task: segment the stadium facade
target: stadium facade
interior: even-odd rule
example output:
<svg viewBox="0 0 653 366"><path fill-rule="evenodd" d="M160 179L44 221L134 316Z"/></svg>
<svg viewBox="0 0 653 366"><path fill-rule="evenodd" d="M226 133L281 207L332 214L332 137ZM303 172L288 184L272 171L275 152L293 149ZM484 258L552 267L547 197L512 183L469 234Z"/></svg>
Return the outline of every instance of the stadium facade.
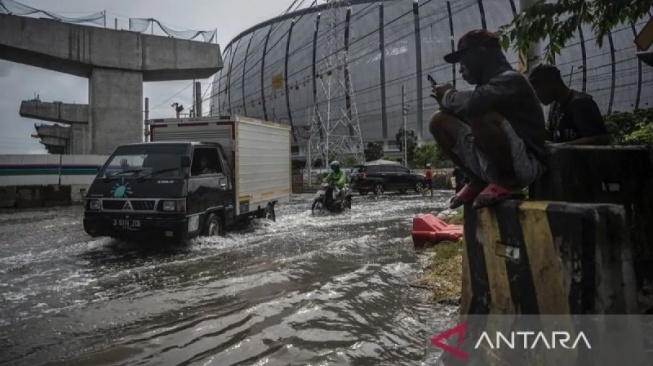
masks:
<svg viewBox="0 0 653 366"><path fill-rule="evenodd" d="M403 125L401 99L401 86L405 85L408 129L416 130L420 142L433 139L428 131L428 119L438 106L429 96L430 85L425 77L430 73L437 81L451 82L459 89L471 88L461 77L458 68L443 62L443 56L454 48L458 38L467 31L480 28L494 30L511 21L518 10L518 0L414 0L373 1L365 0L349 0L337 8L339 25L346 29L339 48L348 50L348 64L328 71L324 68L327 50L326 7L321 5L276 17L246 30L233 39L224 49L225 67L214 78L211 102L211 114L238 114L286 123L293 127L293 152L296 159L305 156L308 131L319 89L319 79L329 72L350 73L364 143L371 141L382 142L386 151L396 150L395 135ZM653 69L638 60L634 43L635 36L645 23L644 19L635 26L625 25L616 28L601 48L597 47L595 35L588 26L581 28L556 61L565 79L574 89L588 92L595 98L604 113L653 107ZM345 106L345 95L337 95L332 100L332 107ZM517 56L509 52L508 59L517 68Z"/></svg>

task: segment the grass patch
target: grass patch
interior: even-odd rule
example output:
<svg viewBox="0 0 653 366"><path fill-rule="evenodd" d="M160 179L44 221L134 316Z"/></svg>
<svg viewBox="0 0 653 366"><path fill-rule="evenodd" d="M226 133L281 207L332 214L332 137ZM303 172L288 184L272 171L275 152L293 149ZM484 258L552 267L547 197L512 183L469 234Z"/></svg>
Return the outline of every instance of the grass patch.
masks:
<svg viewBox="0 0 653 366"><path fill-rule="evenodd" d="M457 209L456 214L456 215L442 220L451 225L463 225L464 221L464 211L461 206L461 208Z"/></svg>
<svg viewBox="0 0 653 366"><path fill-rule="evenodd" d="M418 284L431 290L431 299L436 302L447 301L458 301L461 295L462 275L462 255L464 240L456 242L442 242L427 250L430 256L428 263L423 273L418 280Z"/></svg>
<svg viewBox="0 0 653 366"><path fill-rule="evenodd" d="M462 288L462 271L464 239L457 242L442 242L424 250L429 257L422 273L416 281L417 287L428 289L431 293L431 301L438 302L457 303L461 296ZM462 207L455 210L455 214L449 213L441 219L449 225L464 225L464 211Z"/></svg>

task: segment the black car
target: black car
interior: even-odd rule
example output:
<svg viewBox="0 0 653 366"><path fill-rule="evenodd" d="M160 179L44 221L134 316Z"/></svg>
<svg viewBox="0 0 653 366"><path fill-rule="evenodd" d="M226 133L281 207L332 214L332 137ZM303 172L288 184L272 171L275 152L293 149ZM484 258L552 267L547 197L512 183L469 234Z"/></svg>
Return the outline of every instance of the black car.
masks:
<svg viewBox="0 0 653 366"><path fill-rule="evenodd" d="M404 193L409 190L413 190L419 193L426 185L426 178L423 174L414 172L405 167L395 164L365 164L357 167L357 174L353 176L352 183L352 189L358 191L361 195L365 195L371 191L378 195L388 191L397 191Z"/></svg>

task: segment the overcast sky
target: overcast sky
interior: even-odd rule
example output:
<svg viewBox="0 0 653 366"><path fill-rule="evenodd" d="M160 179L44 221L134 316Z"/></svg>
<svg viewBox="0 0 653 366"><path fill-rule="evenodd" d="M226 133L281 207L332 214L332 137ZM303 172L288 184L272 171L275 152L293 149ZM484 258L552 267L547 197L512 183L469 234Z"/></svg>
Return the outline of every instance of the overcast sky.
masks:
<svg viewBox="0 0 653 366"><path fill-rule="evenodd" d="M132 0L16 0L21 3L39 9L55 12L67 17L79 17L100 11L107 10L107 24L113 26L114 18L118 18L119 28L128 29L128 18L155 18L165 25L178 30L213 30L217 28L217 39L222 51L232 38L245 29L280 14L292 4L292 0ZM19 109L21 101L31 99L37 94L42 102L61 101L67 103L88 103L88 83L87 79L0 60L0 154L47 153L37 139L30 136L35 133L34 124L41 121L19 117ZM174 112L170 105L177 100L186 107L192 105L192 81L144 83L144 97L150 98L150 118L174 117ZM202 92L206 91L211 79L202 80ZM307 7L312 1L305 1L301 7ZM176 94L187 87L185 91L171 99ZM203 109L208 111L208 104L204 104Z"/></svg>

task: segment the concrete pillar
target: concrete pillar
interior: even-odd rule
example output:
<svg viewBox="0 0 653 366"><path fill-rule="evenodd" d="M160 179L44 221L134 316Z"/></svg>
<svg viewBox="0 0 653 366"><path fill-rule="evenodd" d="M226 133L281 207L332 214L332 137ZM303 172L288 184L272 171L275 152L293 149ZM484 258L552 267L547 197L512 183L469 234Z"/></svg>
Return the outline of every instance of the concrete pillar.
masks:
<svg viewBox="0 0 653 366"><path fill-rule="evenodd" d="M89 129L87 124L74 124L70 126L72 130L70 142L70 154L83 155L91 153L87 150L88 146L88 131Z"/></svg>
<svg viewBox="0 0 653 366"><path fill-rule="evenodd" d="M99 68L93 68L89 81L90 129L90 150L92 154L105 155L111 154L117 146L121 144L141 142L142 130L141 132L143 103L143 74L139 72Z"/></svg>

